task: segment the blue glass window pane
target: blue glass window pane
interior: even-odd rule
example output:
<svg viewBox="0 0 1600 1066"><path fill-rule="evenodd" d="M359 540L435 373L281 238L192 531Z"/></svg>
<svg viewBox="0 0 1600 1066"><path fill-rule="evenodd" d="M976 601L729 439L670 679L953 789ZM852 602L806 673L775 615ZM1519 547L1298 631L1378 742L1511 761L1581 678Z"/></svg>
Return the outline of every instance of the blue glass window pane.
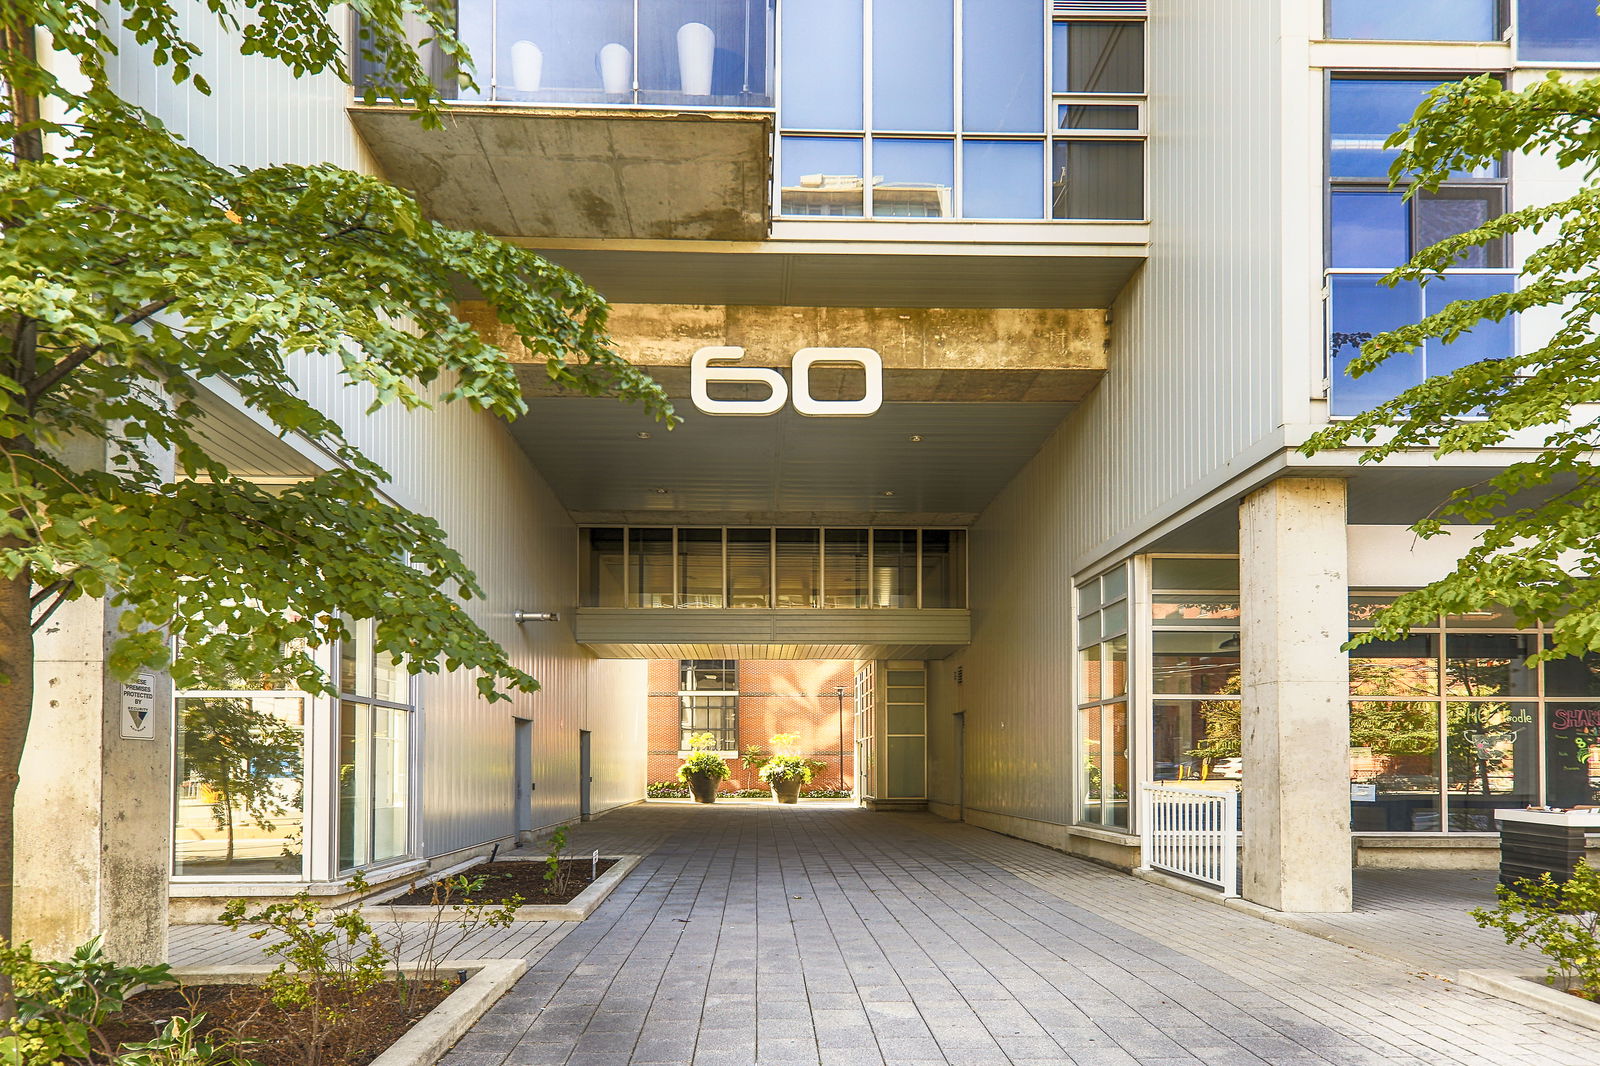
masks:
<svg viewBox="0 0 1600 1066"><path fill-rule="evenodd" d="M1500 322L1482 321L1465 334L1449 344L1430 339L1426 346L1426 371L1429 376L1444 374L1482 360L1510 356L1514 349L1514 322L1508 318ZM1509 292L1514 288L1514 276L1506 274L1448 274L1430 281L1423 289L1425 314L1433 315L1455 300L1474 299Z"/></svg>
<svg viewBox="0 0 1600 1066"><path fill-rule="evenodd" d="M873 215L877 217L916 217L929 218L953 216L953 142L943 141L873 138Z"/></svg>
<svg viewBox="0 0 1600 1066"><path fill-rule="evenodd" d="M780 67L782 86L780 121L785 129L863 130L863 83L864 79L863 0L811 0L784 5L781 16L782 52Z"/></svg>
<svg viewBox="0 0 1600 1066"><path fill-rule="evenodd" d="M1409 210L1402 193L1395 191L1342 190L1333 192L1331 201L1330 266L1337 267L1393 268L1409 260Z"/></svg>
<svg viewBox="0 0 1600 1066"><path fill-rule="evenodd" d="M1497 0L1331 0L1329 38L1341 39L1429 41L1491 41L1499 39Z"/></svg>
<svg viewBox="0 0 1600 1066"><path fill-rule="evenodd" d="M1517 49L1519 58L1591 62L1600 60L1600 17L1595 0L1519 0L1517 7Z"/></svg>
<svg viewBox="0 0 1600 1066"><path fill-rule="evenodd" d="M963 146L963 215L970 218L1035 219L1043 217L1044 145L1040 142L967 140Z"/></svg>
<svg viewBox="0 0 1600 1066"><path fill-rule="evenodd" d="M1330 85L1329 108L1329 175L1334 178L1387 178L1397 150L1384 147L1386 140L1411 118L1427 92L1443 82L1436 80L1403 79L1334 79ZM1498 165L1469 176L1490 177L1498 175Z"/></svg>
<svg viewBox="0 0 1600 1066"><path fill-rule="evenodd" d="M1044 132L1044 78L1045 6L1037 0L985 0L981 3L965 3L963 10L963 129L976 132Z"/></svg>
<svg viewBox="0 0 1600 1066"><path fill-rule="evenodd" d="M952 0L875 0L873 14L873 126L878 130L954 131L954 17Z"/></svg>
<svg viewBox="0 0 1600 1066"><path fill-rule="evenodd" d="M1417 287L1409 283L1393 288L1378 284L1379 274L1363 275L1334 275L1331 280L1331 385L1330 408L1334 416L1354 416L1424 380L1422 353L1416 352L1391 355L1382 365L1358 378L1349 377L1347 368L1365 342L1377 334L1419 321L1422 311L1422 299Z"/></svg>
<svg viewBox="0 0 1600 1066"><path fill-rule="evenodd" d="M768 106L770 102L766 75L767 3L747 0L638 0L639 26L638 38L640 97L642 103L686 104L692 106Z"/></svg>
<svg viewBox="0 0 1600 1066"><path fill-rule="evenodd" d="M788 215L857 216L863 215L863 141L858 138L784 137L781 144L782 158L780 213Z"/></svg>
<svg viewBox="0 0 1600 1066"><path fill-rule="evenodd" d="M569 102L631 102L633 82L633 9L631 0L603 0L577 5L557 0L533 0L529 3L498 6L497 98L514 100ZM607 50L611 92L606 91L607 79L602 70L601 52Z"/></svg>

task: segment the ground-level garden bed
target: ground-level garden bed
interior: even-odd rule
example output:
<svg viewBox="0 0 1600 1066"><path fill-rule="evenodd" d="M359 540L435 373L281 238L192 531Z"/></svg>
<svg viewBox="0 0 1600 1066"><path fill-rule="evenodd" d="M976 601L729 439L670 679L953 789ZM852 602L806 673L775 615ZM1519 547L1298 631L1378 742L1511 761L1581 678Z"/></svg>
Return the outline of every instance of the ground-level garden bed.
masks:
<svg viewBox="0 0 1600 1066"><path fill-rule="evenodd" d="M614 855L579 859L561 859L555 868L549 860L534 857L505 859L489 862L479 858L441 872L431 880L414 882L372 897L367 903L387 920L400 922L430 920L441 911L449 917L471 908L491 908L506 913L513 921L578 921L587 917L642 860L640 855ZM553 871L559 876L545 880Z"/></svg>
<svg viewBox="0 0 1600 1066"><path fill-rule="evenodd" d="M597 861L585 859L560 859L553 867L543 860L511 859L477 864L464 871L474 880L482 880L482 885L471 893L473 901L491 903L516 902L529 905L564 904L573 900L618 862L616 858L602 858ZM421 885L385 902L392 906L434 905L441 890L435 885Z"/></svg>

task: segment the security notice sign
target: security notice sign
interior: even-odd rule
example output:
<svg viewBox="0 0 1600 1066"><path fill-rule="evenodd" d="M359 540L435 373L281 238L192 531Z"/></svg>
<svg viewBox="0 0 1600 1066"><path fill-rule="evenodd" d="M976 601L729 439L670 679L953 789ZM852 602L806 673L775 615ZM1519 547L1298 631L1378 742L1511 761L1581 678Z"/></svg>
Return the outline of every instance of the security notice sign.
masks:
<svg viewBox="0 0 1600 1066"><path fill-rule="evenodd" d="M121 685L121 735L122 739L154 740L154 715L155 675L142 672Z"/></svg>

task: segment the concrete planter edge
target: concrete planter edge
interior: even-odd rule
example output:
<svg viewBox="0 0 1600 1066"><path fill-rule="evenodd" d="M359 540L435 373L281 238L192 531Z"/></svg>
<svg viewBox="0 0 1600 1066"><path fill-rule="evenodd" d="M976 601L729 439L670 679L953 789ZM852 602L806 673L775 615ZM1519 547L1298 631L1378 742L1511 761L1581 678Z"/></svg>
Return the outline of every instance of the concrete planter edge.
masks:
<svg viewBox="0 0 1600 1066"><path fill-rule="evenodd" d="M496 960L448 960L439 966L442 971L468 970L470 977L375 1059L369 1066L434 1066L455 1044L517 981L528 970L526 959L500 959ZM185 984L258 984L275 968L268 966L175 967L172 975Z"/></svg>
<svg viewBox="0 0 1600 1066"><path fill-rule="evenodd" d="M1543 976L1507 971L1463 970L1457 975L1457 983L1464 987L1554 1015L1572 1023L1600 1031L1600 1003L1584 1000L1546 984Z"/></svg>
<svg viewBox="0 0 1600 1066"><path fill-rule="evenodd" d="M524 905L513 911L513 921L550 921L573 922L586 919L642 860L643 855L602 855L603 859L615 860L615 864L567 904ZM366 905L385 920L401 922L430 920L436 909L428 906L403 906L387 905L383 900L405 894L411 890L409 884L397 890L383 893ZM504 857L496 861L543 862L541 858L530 856ZM446 920L460 913L460 908L447 908ZM468 866L450 872L460 872Z"/></svg>

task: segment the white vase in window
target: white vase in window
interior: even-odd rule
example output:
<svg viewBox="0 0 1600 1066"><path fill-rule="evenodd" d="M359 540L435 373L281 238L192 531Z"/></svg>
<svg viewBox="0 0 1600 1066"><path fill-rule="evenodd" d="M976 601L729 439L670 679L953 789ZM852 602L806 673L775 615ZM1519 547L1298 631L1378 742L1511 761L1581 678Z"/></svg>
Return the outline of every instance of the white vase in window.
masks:
<svg viewBox="0 0 1600 1066"><path fill-rule="evenodd" d="M517 40L511 47L512 80L515 89L520 92L535 92L539 90L542 78L543 54L536 44L527 40Z"/></svg>
<svg viewBox="0 0 1600 1066"><path fill-rule="evenodd" d="M602 83L605 92L609 94L622 94L631 91L631 55L628 48L621 44L613 42L602 47L599 54L599 60Z"/></svg>
<svg viewBox="0 0 1600 1066"><path fill-rule="evenodd" d="M697 96L707 96L711 93L715 35L711 28L700 22L691 22L683 25L677 30L677 43L682 93L686 95Z"/></svg>

